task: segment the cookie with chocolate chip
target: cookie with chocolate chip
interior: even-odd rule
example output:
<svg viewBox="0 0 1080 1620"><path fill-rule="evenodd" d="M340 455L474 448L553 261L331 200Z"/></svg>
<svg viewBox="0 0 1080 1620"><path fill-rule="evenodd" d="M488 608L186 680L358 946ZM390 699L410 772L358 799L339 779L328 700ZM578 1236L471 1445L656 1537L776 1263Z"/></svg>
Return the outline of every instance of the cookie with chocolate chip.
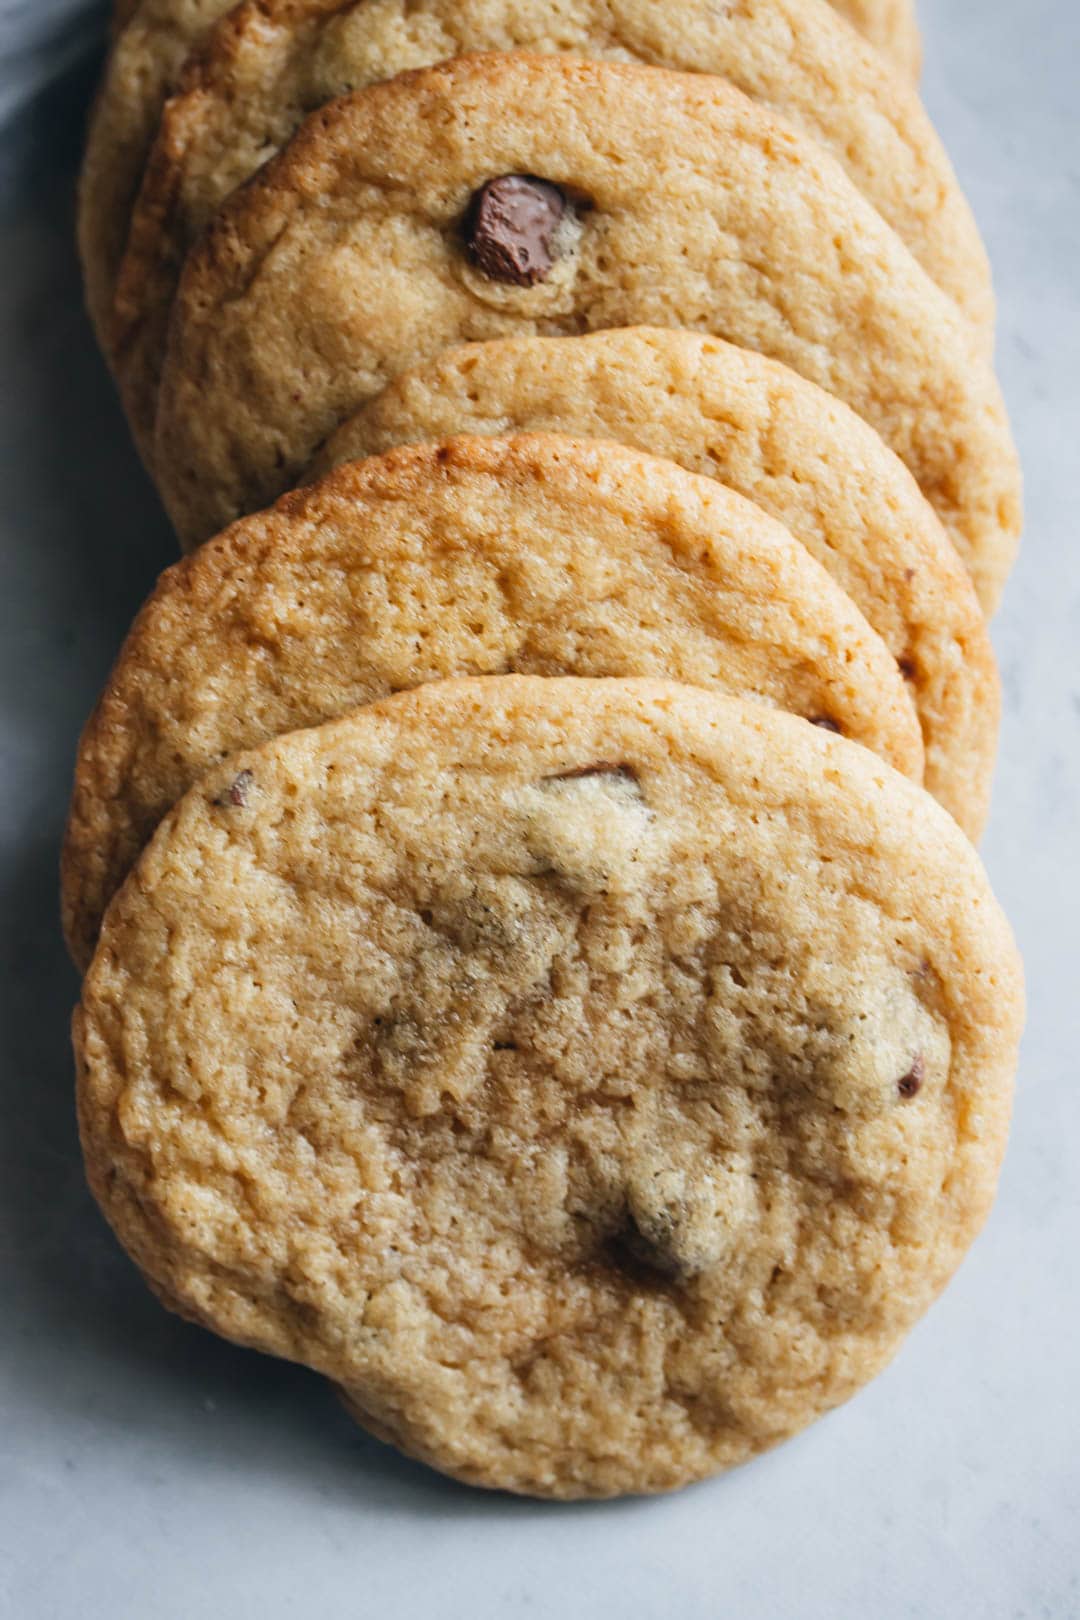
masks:
<svg viewBox="0 0 1080 1620"><path fill-rule="evenodd" d="M457 0L454 5L381 0L251 0L124 0L115 7L115 41L92 117L80 194L80 240L89 303L100 339L119 368L140 438L147 438L141 407L142 360L128 354L150 338L132 329L138 310L131 305L136 272L129 272L118 310L114 307L118 271L127 244L142 261L155 212L168 217L178 204L166 191L186 153L211 133L204 93L212 88L236 116L218 144L217 158L229 167L218 185L219 198L256 168L287 135L289 122L346 89L466 51L482 49L565 49L587 56L635 56L667 66L726 74L797 119L805 112L821 139L835 119L838 137L846 108L884 77L821 0L746 0L737 8L690 0L675 14L649 0L562 3L557 28L540 0ZM960 293L990 315L985 270L941 148L904 84L889 91L882 87L878 114L867 113L837 145L874 180L874 166L860 158L860 149L893 140L882 161L880 183L927 219L931 236L952 230L973 274ZM885 12L908 10L910 0L835 0L835 7L875 44L889 52L894 37L907 52L904 33ZM146 205L128 243L132 215L148 161L151 169ZM311 54L307 43L320 24L320 14L329 19L330 33ZM926 208L939 181L937 224ZM186 207L200 208L191 182ZM158 259L158 273L168 279L169 264Z"/></svg>
<svg viewBox="0 0 1080 1620"><path fill-rule="evenodd" d="M338 95L407 70L476 50L563 50L590 57L632 57L673 68L718 73L822 142L935 279L992 341L992 297L987 263L971 213L918 98L823 0L745 0L737 7L718 7L709 0L689 0L674 9L642 0L571 0L554 15L548 0L420 0L403 11L400 0L252 0L230 12L187 68L181 91L167 102L146 169L118 276L113 343L129 416L143 438L152 422L168 315L184 255L226 197L287 141L307 114ZM539 177L497 176L476 194L469 231L475 261L493 278L528 287L541 280L557 254L557 230L562 194ZM521 262L531 240L540 253L536 262Z"/></svg>
<svg viewBox="0 0 1080 1620"><path fill-rule="evenodd" d="M241 523L166 574L137 620L81 741L62 867L65 928L77 964L86 967L107 902L162 816L201 774L224 755L403 688L447 676L511 672L600 676L664 675L750 697L832 725L919 781L924 754L916 718L895 661L840 588L781 525L736 494L671 465L617 446L539 436L504 439L475 438L417 447L341 468L317 486ZM247 792L242 776L229 789L234 798Z"/></svg>
<svg viewBox="0 0 1080 1620"><path fill-rule="evenodd" d="M884 1366L956 1267L988 1212L1004 1147L1023 1002L1015 948L972 847L941 808L865 750L777 711L670 683L503 677L431 684L231 758L205 776L166 818L110 909L75 1021L80 1126L90 1183L108 1219L157 1292L190 1318L242 1344L307 1364L342 1386L361 1422L425 1462L471 1483L558 1498L667 1490L746 1460L845 1400Z"/></svg>
<svg viewBox="0 0 1080 1620"><path fill-rule="evenodd" d="M459 347L400 377L338 430L319 455L314 476L341 462L455 432L554 431L614 439L670 459L732 487L783 522L843 587L898 660L918 713L926 754L925 784L972 837L978 837L988 808L1000 713L999 681L987 626L969 579L934 513L903 466L869 427L836 399L756 352L690 333L637 327L572 338L517 338Z"/></svg>
<svg viewBox="0 0 1080 1620"><path fill-rule="evenodd" d="M871 423L908 465L945 521L989 606L995 601L1015 550L1019 519L1018 467L997 385L989 365L972 351L971 328L827 154L722 81L663 69L507 54L462 59L342 98L309 119L284 152L224 206L187 261L173 314L157 419L158 482L185 541L197 542L243 511L261 506L297 478L327 434L396 375L461 339L568 333L644 322L708 331L772 356L841 397ZM499 271L477 232L486 229L476 201L487 185L508 178L559 189L565 202L546 271L527 286Z"/></svg>

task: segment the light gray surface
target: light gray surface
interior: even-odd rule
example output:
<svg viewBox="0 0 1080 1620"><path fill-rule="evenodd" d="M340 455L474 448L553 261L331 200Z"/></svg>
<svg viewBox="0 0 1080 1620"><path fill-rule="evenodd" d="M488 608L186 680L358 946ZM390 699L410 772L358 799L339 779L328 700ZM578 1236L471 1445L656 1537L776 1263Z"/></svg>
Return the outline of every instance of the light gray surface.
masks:
<svg viewBox="0 0 1080 1620"><path fill-rule="evenodd" d="M0 139L0 781L0 1075L0 1615L5 1620L153 1620L379 1614L482 1620L498 1616L777 1620L1080 1616L1080 1468L1077 1427L1080 1138L1077 821L1080 814L1080 552L1076 540L1080 454L1078 273L1080 269L1080 6L1070 0L925 0L927 94L979 214L994 258L1001 306L1000 361L1029 480L1027 545L996 629L1006 685L1006 728L987 861L1026 952L1031 1004L1015 1131L998 1210L956 1283L878 1384L793 1444L733 1476L662 1501L560 1509L469 1493L363 1438L313 1377L233 1350L165 1315L147 1295L105 1231L82 1185L72 1113L67 1016L77 988L56 934L56 852L74 736L131 613L172 546L134 460L82 317L70 239L70 190L89 78L81 73Z"/></svg>

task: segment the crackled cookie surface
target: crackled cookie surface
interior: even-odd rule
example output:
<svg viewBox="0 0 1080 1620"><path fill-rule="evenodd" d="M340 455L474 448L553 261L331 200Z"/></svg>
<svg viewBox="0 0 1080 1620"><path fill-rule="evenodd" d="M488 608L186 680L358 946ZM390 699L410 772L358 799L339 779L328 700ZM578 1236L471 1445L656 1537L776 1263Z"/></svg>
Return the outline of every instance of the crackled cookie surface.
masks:
<svg viewBox="0 0 1080 1620"><path fill-rule="evenodd" d="M827 154L734 89L707 76L557 57L506 55L463 59L343 98L310 117L284 152L226 204L188 259L173 313L157 418L157 478L182 535L192 543L289 486L333 428L397 374L456 341L529 334L555 335L641 322L709 331L783 361L858 409L906 462L946 522L987 603L995 601L1014 551L1019 522L1018 473L996 381L973 349L969 325Z"/></svg>
<svg viewBox="0 0 1080 1620"><path fill-rule="evenodd" d="M347 91L468 52L501 50L562 51L589 58L619 58L720 75L821 141L939 284L992 340L993 311L988 265L974 222L936 135L915 94L822 0L742 0L736 8L695 0L671 8L646 0L572 0L554 10L547 0L418 0L252 0L230 12L189 65L180 92L167 102L136 205L118 282L113 340L130 416L142 434L152 426L168 314L185 254L225 198L288 140L308 113Z"/></svg>
<svg viewBox="0 0 1080 1620"><path fill-rule="evenodd" d="M833 7L879 49L891 55L915 77L918 71L920 55L914 9L911 0L832 0ZM127 25L136 13L147 9L152 0L115 0L113 8L113 28L118 31ZM159 15L168 22L180 12L185 0L163 0ZM205 0L205 11L223 14L228 8L228 0Z"/></svg>
<svg viewBox="0 0 1080 1620"><path fill-rule="evenodd" d="M315 472L413 440L439 439L453 432L557 431L615 439L680 463L736 489L783 522L843 587L897 659L917 709L926 751L925 783L973 838L980 834L988 808L1000 713L999 681L988 629L970 581L935 515L898 459L854 413L795 373L753 352L695 334L659 329L622 329L583 337L506 339L457 348L400 377L333 435L317 461Z"/></svg>
<svg viewBox="0 0 1080 1620"><path fill-rule="evenodd" d="M509 678L433 684L236 756L207 775L166 818L109 911L75 1022L81 1130L92 1186L115 1230L156 1287L184 1313L242 1343L305 1362L339 1383L375 1429L422 1459L471 1482L558 1497L669 1489L747 1458L842 1401L882 1366L958 1263L990 1205L1006 1130L1022 999L1014 948L972 848L943 810L863 749L777 712L665 683Z"/></svg>
<svg viewBox="0 0 1080 1620"><path fill-rule="evenodd" d="M504 440L477 438L409 449L337 470L324 483L240 524L167 573L138 618L81 740L62 867L65 924L73 956L85 968L107 903L160 818L205 769L229 753L400 689L442 677L508 672L602 676L664 675L777 705L862 742L918 781L924 766L917 721L894 659L837 585L779 523L725 488L619 446L539 436Z"/></svg>

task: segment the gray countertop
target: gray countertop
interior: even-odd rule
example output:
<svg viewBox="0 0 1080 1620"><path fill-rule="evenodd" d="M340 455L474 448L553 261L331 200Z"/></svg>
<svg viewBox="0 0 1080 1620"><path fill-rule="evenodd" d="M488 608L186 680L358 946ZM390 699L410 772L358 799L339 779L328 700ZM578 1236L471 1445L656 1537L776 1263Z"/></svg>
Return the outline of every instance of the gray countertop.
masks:
<svg viewBox="0 0 1080 1620"><path fill-rule="evenodd" d="M955 1283L876 1385L792 1444L733 1475L662 1501L558 1508L485 1495L450 1484L362 1436L314 1376L237 1351L164 1314L145 1291L99 1219L82 1182L72 1110L67 1022L77 988L56 931L56 859L74 738L132 612L173 545L130 448L83 316L71 241L71 187L92 73L80 68L0 134L0 948L0 1077L0 1617L122 1620L432 1613L445 1620L510 1616L772 1620L1080 1616L1080 1452L1078 1426L1079 1083L1080 551L1076 536L1080 469L1080 5L1062 0L924 0L927 95L989 240L1000 298L1000 367L1027 470L1027 541L996 629L1007 704L996 804L984 855L1026 954L1031 999L1014 1134L997 1211Z"/></svg>

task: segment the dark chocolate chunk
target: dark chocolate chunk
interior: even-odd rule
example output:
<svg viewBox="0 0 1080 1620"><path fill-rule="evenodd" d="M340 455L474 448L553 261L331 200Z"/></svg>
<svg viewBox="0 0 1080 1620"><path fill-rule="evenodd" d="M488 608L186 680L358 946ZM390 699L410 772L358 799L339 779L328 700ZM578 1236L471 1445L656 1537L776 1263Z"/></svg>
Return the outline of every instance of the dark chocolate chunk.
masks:
<svg viewBox="0 0 1080 1620"><path fill-rule="evenodd" d="M719 1231L683 1173L671 1168L631 1178L621 1221L612 1236L612 1258L625 1270L668 1282L686 1283L713 1266L724 1245L717 1246Z"/></svg>
<svg viewBox="0 0 1080 1620"><path fill-rule="evenodd" d="M236 778L230 787L228 796L230 804L236 807L246 807L248 800L248 793L254 779L251 770L243 770Z"/></svg>
<svg viewBox="0 0 1080 1620"><path fill-rule="evenodd" d="M248 769L240 772L231 784L215 802L219 807L238 807L242 808L247 806L249 793L254 781L253 773Z"/></svg>
<svg viewBox="0 0 1080 1620"><path fill-rule="evenodd" d="M914 1058L910 1068L905 1075L901 1077L897 1083L898 1092L903 1099L910 1099L915 1097L921 1088L925 1075L925 1060L922 1053L918 1053Z"/></svg>
<svg viewBox="0 0 1080 1620"><path fill-rule="evenodd" d="M659 1219L641 1224L632 1214L628 1213L623 1226L612 1237L611 1256L617 1266L646 1280L658 1279L669 1282L681 1282L689 1279L695 1269L680 1252L674 1221Z"/></svg>
<svg viewBox="0 0 1080 1620"><path fill-rule="evenodd" d="M468 253L479 269L492 280L519 286L531 286L544 280L555 262L554 235L568 208L566 197L554 184L531 176L507 175L488 181L473 197L465 222L465 237Z"/></svg>
<svg viewBox="0 0 1080 1620"><path fill-rule="evenodd" d="M638 779L637 774L633 767L623 764L602 762L595 764L573 768L542 778L548 782L568 781L603 775L614 776L626 781L636 783Z"/></svg>

